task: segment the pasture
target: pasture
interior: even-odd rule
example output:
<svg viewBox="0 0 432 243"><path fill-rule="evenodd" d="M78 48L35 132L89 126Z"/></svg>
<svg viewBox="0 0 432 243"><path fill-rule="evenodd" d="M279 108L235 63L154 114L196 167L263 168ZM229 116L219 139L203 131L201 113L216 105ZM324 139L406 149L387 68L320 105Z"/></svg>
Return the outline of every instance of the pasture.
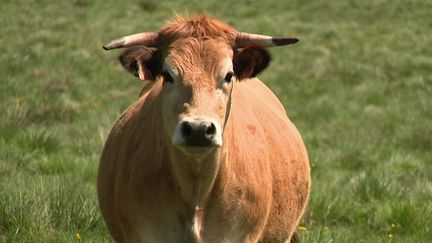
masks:
<svg viewBox="0 0 432 243"><path fill-rule="evenodd" d="M117 118L137 97L143 83L122 69L117 60L118 51L104 52L100 46L115 38L142 31L158 30L175 12L207 12L234 26L237 30L270 35L294 35L302 40L296 45L271 49L274 61L260 77L278 96L301 133L307 147L312 167L312 191L309 206L298 230L301 242L432 242L432 20L430 0L306 1L204 1L193 0L169 1L137 0L133 1L71 0L64 1L2 0L0 6L0 167L0 242L111 242L100 214L96 196L96 174L102 147L107 135Z"/></svg>

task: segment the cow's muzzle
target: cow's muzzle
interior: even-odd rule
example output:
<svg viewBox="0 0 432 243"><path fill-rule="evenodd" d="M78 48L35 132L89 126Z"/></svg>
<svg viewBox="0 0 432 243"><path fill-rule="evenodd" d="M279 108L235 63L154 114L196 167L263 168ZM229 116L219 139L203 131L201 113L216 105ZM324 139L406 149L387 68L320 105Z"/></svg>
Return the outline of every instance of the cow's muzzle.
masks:
<svg viewBox="0 0 432 243"><path fill-rule="evenodd" d="M222 145L222 136L220 124L216 121L212 119L196 118L185 118L180 121L176 126L173 138L173 144L179 146L183 146L186 148L195 148L199 150L204 150L207 148L217 147Z"/></svg>

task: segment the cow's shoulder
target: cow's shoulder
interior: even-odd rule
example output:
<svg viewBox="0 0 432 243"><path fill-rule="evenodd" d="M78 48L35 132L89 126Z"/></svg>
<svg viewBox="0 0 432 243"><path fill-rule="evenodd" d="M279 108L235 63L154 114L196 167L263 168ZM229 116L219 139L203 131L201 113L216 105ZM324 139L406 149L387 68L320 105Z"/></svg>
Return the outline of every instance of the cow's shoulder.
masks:
<svg viewBox="0 0 432 243"><path fill-rule="evenodd" d="M130 167L139 166L143 167L143 173L155 174L160 168L162 156L166 151L162 151L162 145L160 129L161 125L160 116L155 108L158 104L158 96L152 86L131 105L127 109L116 122L107 138L101 157L101 165L100 169L106 173L114 173L115 170L118 176L128 178L134 175L127 175L132 171L137 171Z"/></svg>

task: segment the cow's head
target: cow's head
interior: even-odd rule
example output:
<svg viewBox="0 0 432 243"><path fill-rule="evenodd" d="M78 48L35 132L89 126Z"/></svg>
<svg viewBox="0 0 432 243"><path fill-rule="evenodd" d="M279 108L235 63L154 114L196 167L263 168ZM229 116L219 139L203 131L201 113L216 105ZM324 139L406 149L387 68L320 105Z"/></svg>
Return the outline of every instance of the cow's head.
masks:
<svg viewBox="0 0 432 243"><path fill-rule="evenodd" d="M222 146L224 129L230 113L231 96L236 82L242 81L255 76L268 66L270 60L270 56L265 47L285 45L295 43L299 40L295 38L280 38L237 32L231 27L216 20L205 17L174 22L157 32L142 33L124 37L114 41L104 46L105 50L128 47L121 54L119 58L124 68L143 80L150 80L154 82L162 82L161 96L163 107L161 112L165 129L173 144L182 151L191 154L204 154L216 147Z"/></svg>

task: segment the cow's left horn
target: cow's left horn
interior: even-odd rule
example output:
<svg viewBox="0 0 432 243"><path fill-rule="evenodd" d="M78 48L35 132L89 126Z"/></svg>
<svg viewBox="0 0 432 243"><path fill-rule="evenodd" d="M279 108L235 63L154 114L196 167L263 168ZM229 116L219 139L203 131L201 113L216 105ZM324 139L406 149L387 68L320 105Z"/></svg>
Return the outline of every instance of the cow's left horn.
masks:
<svg viewBox="0 0 432 243"><path fill-rule="evenodd" d="M263 35L253 34L241 32L238 32L236 37L235 48L239 48L251 45L263 46L264 47L280 46L298 43L299 39L294 37L275 37Z"/></svg>
<svg viewBox="0 0 432 243"><path fill-rule="evenodd" d="M145 33L141 33L127 36L112 41L108 44L103 46L103 49L108 50L114 49L116 48L120 48L139 45L152 46L158 45L157 44L157 39L159 35L158 32L143 32Z"/></svg>

